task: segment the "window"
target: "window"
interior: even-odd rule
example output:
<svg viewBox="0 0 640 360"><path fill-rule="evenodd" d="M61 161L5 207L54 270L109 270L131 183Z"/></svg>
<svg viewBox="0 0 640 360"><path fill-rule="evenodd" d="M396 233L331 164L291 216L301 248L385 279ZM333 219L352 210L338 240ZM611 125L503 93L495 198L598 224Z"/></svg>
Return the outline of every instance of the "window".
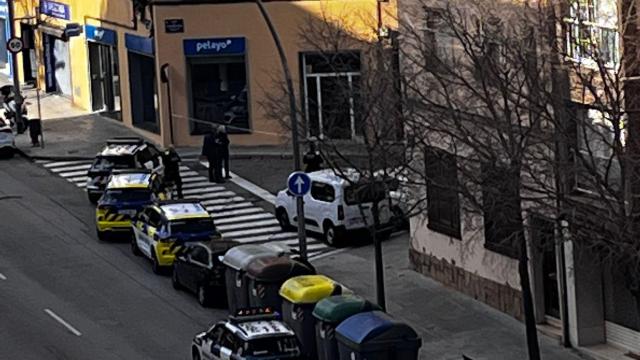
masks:
<svg viewBox="0 0 640 360"><path fill-rule="evenodd" d="M239 346L239 342L235 337L233 333L227 330L222 333L220 342L220 346L229 349L233 351Z"/></svg>
<svg viewBox="0 0 640 360"><path fill-rule="evenodd" d="M575 60L590 62L600 60L607 66L614 66L618 63L620 56L619 50L620 46L617 25L617 8L615 0L570 0L568 16L564 18L566 37L565 42L567 55Z"/></svg>
<svg viewBox="0 0 640 360"><path fill-rule="evenodd" d="M444 9L426 7L425 10L424 43L425 48L426 66L437 71L444 64L448 64L454 60L455 38L449 30L446 21Z"/></svg>
<svg viewBox="0 0 640 360"><path fill-rule="evenodd" d="M192 249L189 253L191 257L191 260L208 266L209 264L209 254L207 250L201 246L196 246L192 248Z"/></svg>
<svg viewBox="0 0 640 360"><path fill-rule="evenodd" d="M360 104L360 54L356 52L341 52L339 53L303 54L301 60L304 83L304 104L308 135L325 138L346 140L361 137L364 133L364 126L359 108Z"/></svg>
<svg viewBox="0 0 640 360"><path fill-rule="evenodd" d="M198 135L207 133L212 126L225 125L229 133L246 133L250 131L249 120L246 68L244 55L234 55L232 56L220 56L189 59L189 68L191 88L191 117L195 119L191 123L191 135Z"/></svg>
<svg viewBox="0 0 640 360"><path fill-rule="evenodd" d="M482 187L482 196L484 220L485 247L495 252L514 258L518 258L520 242L523 238L522 227L522 220L518 184L519 174L510 174L507 169L493 164L483 164L482 169L483 180Z"/></svg>
<svg viewBox="0 0 640 360"><path fill-rule="evenodd" d="M156 211L152 209L148 209L148 217L149 215L148 225L154 227L159 227L162 223L162 219L160 214Z"/></svg>
<svg viewBox="0 0 640 360"><path fill-rule="evenodd" d="M217 343L220 339L224 331L224 327L220 325L217 326L216 326L211 330L209 331L208 336L212 341L213 343Z"/></svg>
<svg viewBox="0 0 640 360"><path fill-rule="evenodd" d="M324 183L318 182L312 182L310 192L313 199L325 202L333 202L335 199L335 191L332 185Z"/></svg>
<svg viewBox="0 0 640 360"><path fill-rule="evenodd" d="M132 120L134 126L153 132L159 133L158 110L158 97L157 86L155 76L155 63L153 57L131 52L129 52L129 67Z"/></svg>
<svg viewBox="0 0 640 360"><path fill-rule="evenodd" d="M372 184L368 183L349 185L344 190L345 203L348 205L364 204L382 201L386 196L386 184L382 182L376 182Z"/></svg>
<svg viewBox="0 0 640 360"><path fill-rule="evenodd" d="M194 218L190 219L171 221L171 229L173 234L184 233L190 234L205 233L214 233L216 230L212 219L208 218Z"/></svg>
<svg viewBox="0 0 640 360"><path fill-rule="evenodd" d="M619 159L614 152L616 137L620 138L621 146L625 144L625 131L623 123L615 125L608 115L599 110L578 105L575 111L577 124L576 129L576 144L578 153L576 157L576 185L578 189L590 191L602 186L606 191L610 190L619 191L621 186L621 169L619 163Z"/></svg>
<svg viewBox="0 0 640 360"><path fill-rule="evenodd" d="M427 209L428 221L428 228L441 233L457 238L461 238L460 229L460 217L459 200L457 190L457 168L455 156L442 150L432 148L427 150L425 157L425 161L427 181L427 197L428 205Z"/></svg>
<svg viewBox="0 0 640 360"><path fill-rule="evenodd" d="M134 202L144 202L150 200L151 194L149 190L143 189L128 189L124 190L120 189L110 189L105 192L102 200L107 203Z"/></svg>

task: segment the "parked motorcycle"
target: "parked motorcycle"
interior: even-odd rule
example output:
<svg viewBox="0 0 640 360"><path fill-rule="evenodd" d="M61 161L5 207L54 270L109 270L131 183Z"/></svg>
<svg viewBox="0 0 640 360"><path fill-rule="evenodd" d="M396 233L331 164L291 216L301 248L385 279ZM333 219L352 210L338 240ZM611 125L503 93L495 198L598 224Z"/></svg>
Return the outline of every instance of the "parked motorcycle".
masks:
<svg viewBox="0 0 640 360"><path fill-rule="evenodd" d="M0 157L5 158L10 158L14 156L16 149L15 141L15 137L10 121L6 120L0 118Z"/></svg>

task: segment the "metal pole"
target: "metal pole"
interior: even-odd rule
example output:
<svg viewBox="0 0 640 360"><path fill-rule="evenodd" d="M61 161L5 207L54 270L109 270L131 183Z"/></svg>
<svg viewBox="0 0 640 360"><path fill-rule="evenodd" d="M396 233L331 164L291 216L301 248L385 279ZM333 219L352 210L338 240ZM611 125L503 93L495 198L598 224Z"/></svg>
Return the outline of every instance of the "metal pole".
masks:
<svg viewBox="0 0 640 360"><path fill-rule="evenodd" d="M15 113L15 117L16 125L18 122L22 122L22 105L23 101L22 96L20 90L20 86L18 70L18 58L17 54L11 53L12 63L12 74L13 78L14 94L16 106ZM15 21L14 8L14 0L8 0L7 2L10 27L10 38L16 37Z"/></svg>
<svg viewBox="0 0 640 360"><path fill-rule="evenodd" d="M273 39L279 55L286 82L289 99L292 139L293 154L294 160L294 170L297 171L301 170L298 131L297 111L296 102L291 75L287 59L285 54L277 32L265 7L261 0L255 0L257 4L262 16L268 27ZM297 218L298 228L299 247L301 259L307 260L307 248L304 217L304 205L302 197L296 197Z"/></svg>

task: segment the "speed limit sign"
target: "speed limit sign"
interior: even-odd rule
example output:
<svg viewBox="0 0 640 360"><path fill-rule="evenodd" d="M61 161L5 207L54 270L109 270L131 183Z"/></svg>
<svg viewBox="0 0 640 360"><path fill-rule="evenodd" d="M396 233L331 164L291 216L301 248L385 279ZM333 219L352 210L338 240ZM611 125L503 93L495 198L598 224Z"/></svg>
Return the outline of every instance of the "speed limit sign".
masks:
<svg viewBox="0 0 640 360"><path fill-rule="evenodd" d="M23 43L21 39L15 37L10 39L7 43L7 48L10 52L15 54L16 53L20 52L23 48Z"/></svg>

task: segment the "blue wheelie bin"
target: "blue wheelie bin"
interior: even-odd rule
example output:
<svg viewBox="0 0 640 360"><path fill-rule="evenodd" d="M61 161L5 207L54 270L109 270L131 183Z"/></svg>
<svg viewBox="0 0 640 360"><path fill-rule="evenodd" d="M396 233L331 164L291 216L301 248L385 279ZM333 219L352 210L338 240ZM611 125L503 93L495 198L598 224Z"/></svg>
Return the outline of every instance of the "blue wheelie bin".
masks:
<svg viewBox="0 0 640 360"><path fill-rule="evenodd" d="M314 307L313 314L317 321L315 327L317 352L319 360L333 360L339 358L338 351L338 345L335 334L336 327L344 320L358 313L375 310L379 310L378 306L361 297L353 295L339 295L325 298L319 301Z"/></svg>
<svg viewBox="0 0 640 360"><path fill-rule="evenodd" d="M248 244L237 246L226 252L222 259L222 263L226 266L225 277L225 284L229 309L230 313L233 314L239 309L249 307L249 297L247 281L245 277L246 268L253 260L263 257L273 257L284 256L285 253L276 249L260 245Z"/></svg>
<svg viewBox="0 0 640 360"><path fill-rule="evenodd" d="M417 360L421 341L414 329L407 325L394 319L387 314L380 311L374 311L356 314L343 321L336 329L336 335L338 343L339 355L339 360Z"/></svg>

